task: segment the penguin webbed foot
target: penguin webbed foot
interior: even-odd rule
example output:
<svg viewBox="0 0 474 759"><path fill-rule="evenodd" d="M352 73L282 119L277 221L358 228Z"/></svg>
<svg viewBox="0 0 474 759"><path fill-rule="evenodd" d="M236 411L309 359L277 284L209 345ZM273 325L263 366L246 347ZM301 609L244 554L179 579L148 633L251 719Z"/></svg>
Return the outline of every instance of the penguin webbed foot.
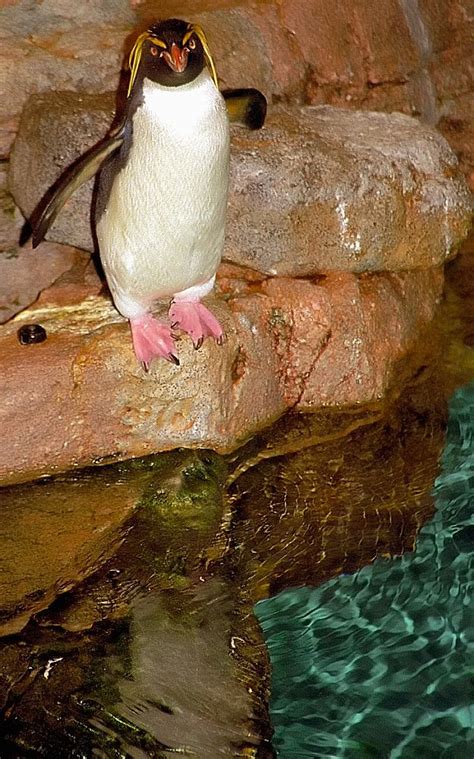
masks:
<svg viewBox="0 0 474 759"><path fill-rule="evenodd" d="M214 316L203 304L198 301L192 301L176 300L171 303L169 311L169 316L172 329L178 329L188 334L191 338L195 349L198 350L202 345L206 337L210 337L216 340L219 345L223 344L225 338L223 329L218 321Z"/></svg>
<svg viewBox="0 0 474 759"><path fill-rule="evenodd" d="M148 372L151 363L154 358L162 358L176 365L180 364L175 352L176 350L174 340L171 334L170 328L165 324L158 321L150 314L146 314L129 320L130 324L134 349L137 359L142 366L145 372Z"/></svg>

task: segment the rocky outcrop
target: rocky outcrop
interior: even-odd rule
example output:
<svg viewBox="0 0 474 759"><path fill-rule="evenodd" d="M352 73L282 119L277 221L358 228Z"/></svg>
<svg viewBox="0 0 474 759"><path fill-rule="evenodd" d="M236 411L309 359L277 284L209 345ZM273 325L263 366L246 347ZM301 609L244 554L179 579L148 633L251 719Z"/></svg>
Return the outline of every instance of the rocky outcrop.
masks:
<svg viewBox="0 0 474 759"><path fill-rule="evenodd" d="M234 267L225 267L221 273L221 297L210 304L225 328L228 339L222 348L209 340L196 352L186 336L179 341L180 367L156 360L147 376L134 359L128 325L118 314L106 297L93 294L78 304L59 296L60 305L54 305L54 287L35 308L25 312L0 328L0 369L5 403L0 411L0 483L27 480L43 474L111 460L118 460L182 446L230 451L290 409L312 410L323 405L363 403L381 399L400 372L401 362L432 317L441 292L443 275L439 268L406 273L373 275L335 274L316 281L259 278ZM20 345L16 332L23 323L41 322L49 338L40 344Z"/></svg>
<svg viewBox="0 0 474 759"><path fill-rule="evenodd" d="M0 26L2 30L2 41L0 60L0 155L7 156L15 135L22 109L30 94L59 89L81 92L103 92L117 87L124 54L124 43L137 21L126 0L105 0L99 3L63 2L31 3L27 0L9 0L0 7Z"/></svg>
<svg viewBox="0 0 474 759"><path fill-rule="evenodd" d="M470 225L471 199L455 157L445 140L437 132L402 114L351 112L333 108L274 107L262 132L234 131L230 199L224 259L271 275L308 276L331 271L392 271L440 265L455 252ZM104 97L54 93L32 98L26 106L11 161L10 184L16 201L28 217L63 170L88 148L100 140L112 118L113 96ZM93 180L70 200L50 231L49 239L92 250L91 207ZM23 180L29 170L30 181Z"/></svg>
<svg viewBox="0 0 474 759"><path fill-rule="evenodd" d="M458 170L455 156L441 135L404 115L344 111L330 107L289 109L277 108L270 114L266 128L259 133L237 133L234 140L232 186L228 225L226 258L274 275L307 276L330 271L392 271L440 265L452 255L468 231L472 207L468 190Z"/></svg>

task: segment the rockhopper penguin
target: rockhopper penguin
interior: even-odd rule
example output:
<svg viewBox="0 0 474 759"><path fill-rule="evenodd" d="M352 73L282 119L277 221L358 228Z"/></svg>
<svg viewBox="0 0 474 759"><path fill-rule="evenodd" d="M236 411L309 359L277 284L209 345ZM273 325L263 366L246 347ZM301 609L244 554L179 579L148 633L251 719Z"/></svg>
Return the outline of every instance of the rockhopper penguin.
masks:
<svg viewBox="0 0 474 759"><path fill-rule="evenodd" d="M153 25L138 37L130 55L130 78L127 102L122 122L108 137L76 163L59 181L42 209L33 233L33 245L38 244L71 194L101 168L95 213L96 230L101 259L115 306L130 323L135 353L146 371L156 356L178 363L172 330L178 329L189 334L195 347L199 348L206 336L222 343L223 331L216 317L199 301L212 290L223 250L229 175L229 120L251 128L262 127L267 106L264 96L255 89L237 90L222 94L218 90L216 70L201 26L176 19L169 19ZM159 299L171 299L169 310L170 325L157 321L150 312Z"/></svg>

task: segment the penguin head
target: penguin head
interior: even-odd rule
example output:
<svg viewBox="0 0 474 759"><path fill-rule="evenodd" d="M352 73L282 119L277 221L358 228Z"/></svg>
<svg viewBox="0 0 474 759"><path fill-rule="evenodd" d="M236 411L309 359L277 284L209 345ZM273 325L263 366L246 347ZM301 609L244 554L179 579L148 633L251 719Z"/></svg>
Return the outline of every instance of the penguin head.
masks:
<svg viewBox="0 0 474 759"><path fill-rule="evenodd" d="M161 85L169 87L176 87L193 81L207 64L217 87L217 77L214 65L203 30L198 24L191 24L179 19L169 19L154 24L138 37L131 51L129 61L131 71L128 95L130 95L136 81L142 81L147 78Z"/></svg>

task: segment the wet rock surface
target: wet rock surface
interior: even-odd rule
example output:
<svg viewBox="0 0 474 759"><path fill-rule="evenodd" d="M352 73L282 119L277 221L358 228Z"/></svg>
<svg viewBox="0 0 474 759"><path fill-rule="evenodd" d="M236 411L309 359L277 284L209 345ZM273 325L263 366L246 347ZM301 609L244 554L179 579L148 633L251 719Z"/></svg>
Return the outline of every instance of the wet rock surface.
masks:
<svg viewBox="0 0 474 759"><path fill-rule="evenodd" d="M284 276L310 276L327 271L392 271L440 265L453 254L468 231L473 210L470 195L450 147L438 133L401 114L350 112L329 107L307 108L274 107L262 132L249 133L235 128L233 137L231 188L224 259L268 274ZM74 160L103 137L113 117L113 96L79 97L67 92L33 97L26 106L11 161L10 185L16 201L29 217L51 185ZM91 215L93 180L70 200L48 234L48 239L92 250ZM23 181L30 166L30 182Z"/></svg>
<svg viewBox="0 0 474 759"><path fill-rule="evenodd" d="M123 538L124 523L136 505L152 475L147 471L128 472L118 467L113 473L106 469L82 474L75 478L43 482L36 485L1 489L0 496L2 522L0 542L11 547L3 553L0 562L0 635L8 635L20 631L33 615L48 607L57 596L66 592L84 577L94 572L117 548Z"/></svg>
<svg viewBox="0 0 474 759"><path fill-rule="evenodd" d="M446 401L437 379L437 372L432 368L421 381L408 386L396 402L349 413L323 411L314 415L289 415L237 452L228 482L230 495L235 510L234 543L241 546L252 598L263 599L291 586L317 585L340 573L349 574L377 557L387 557L413 550L417 531L434 512L431 485L438 471L438 462L443 443L446 417ZM252 523L261 526L250 543L244 538Z"/></svg>
<svg viewBox="0 0 474 759"><path fill-rule="evenodd" d="M16 482L105 460L118 460L181 446L230 451L292 407L308 411L323 405L365 403L380 399L400 376L403 361L435 314L444 276L439 269L380 276L380 285L351 274L332 275L317 282L279 278L257 281L253 272L246 281L244 270L227 266L221 281L222 295L208 303L225 328L227 339L222 348L209 340L196 352L187 336L178 341L179 367L157 360L146 376L133 354L128 324L119 316L106 296L91 295L80 303L65 304L61 287L58 305L54 305L54 287L37 306L0 328L0 364L6 401L1 411L0 482ZM34 345L20 345L16 333L23 323L41 323L48 335L47 341Z"/></svg>
<svg viewBox="0 0 474 759"><path fill-rule="evenodd" d="M290 407L314 412L283 421L233 454L226 480L221 461L210 453L173 452L107 478L106 470L32 485L0 489L0 505L6 518L0 533L0 621L6 638L0 648L0 755L172 756L186 744L204 759L216 753L268 757L268 663L259 630L251 613L251 602L290 585L323 580L374 559L412 549L415 534L432 509L430 494L443 431L443 408L438 393L473 378L473 309L450 290L442 330L451 340L444 357L450 376L433 364L433 382L385 413L379 398L416 366L418 389L427 369L414 346L418 334L429 349L433 334L425 331L443 287L439 265L462 237L467 207L455 167L439 138L418 127L414 151L390 173L385 155L370 159L370 180L380 194L372 196L363 175L367 135L377 123L379 143L394 149L381 124L411 125L400 117L351 114L351 124L364 123L364 135L348 135L344 115L316 129L300 104L333 104L347 109L400 110L440 128L460 158L462 171L473 183L472 94L472 21L467 0L361 3L297 0L239 3L234 0L110 0L72 4L67 0L4 0L0 9L0 156L8 156L28 96L67 88L71 105L84 98L90 118L79 107L62 141L44 116L38 143L48 160L27 151L17 188L24 198L34 185L32 205L60 171L106 131L113 110L120 65L138 30L159 16L193 16L206 27L223 86L259 86L274 104L274 114L262 135L235 134L234 174L244 192L233 200L231 233L241 225L242 238L228 237L236 260L255 266L254 248L267 253L261 268L283 274L308 271L308 255L327 273L338 235L339 268L431 267L406 274L336 272L306 280L272 279L230 264L221 267L220 296L213 302L230 336L223 350L208 344L197 355L181 340L182 371L158 364L145 379L133 359L127 327L112 309L87 256L59 243L45 243L36 254L17 246L21 215L7 193L1 196L0 321L24 308L45 288L32 310L0 329L2 482L25 480L43 473L161 449L163 427L172 445L215 445L226 451ZM309 160L312 182L307 218L299 200L307 182L286 157L285 176L275 176L271 199L258 171L270 172L283 135L297 154L300 137L287 126L289 105L293 127L310 131L322 165ZM87 187L61 216L78 247L90 248ZM49 336L44 343L20 347L15 330L30 318L46 324ZM287 244L293 258L289 265L267 240L261 250L249 222L258 211L277 251ZM322 414L317 404L359 403L372 400L370 410ZM472 294L472 266L464 259L457 275L463 293ZM329 196L333 171L343 181L345 197ZM284 234L279 242L268 202L274 202ZM49 120L61 121L64 101L56 99ZM280 184L294 205L286 220ZM324 229L318 228L317 204L324 215ZM377 221L372 235L367 216Z"/></svg>

